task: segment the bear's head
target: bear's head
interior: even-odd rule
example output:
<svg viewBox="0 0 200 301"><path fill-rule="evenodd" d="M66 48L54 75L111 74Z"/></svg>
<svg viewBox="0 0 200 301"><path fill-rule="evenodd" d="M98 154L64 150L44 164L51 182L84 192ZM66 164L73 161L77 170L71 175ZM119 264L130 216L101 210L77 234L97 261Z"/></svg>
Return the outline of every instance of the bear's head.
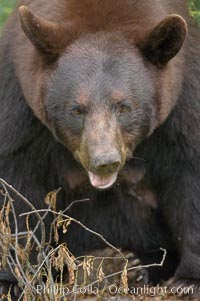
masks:
<svg viewBox="0 0 200 301"><path fill-rule="evenodd" d="M57 139L68 148L87 171L92 185L97 188L102 189L110 187L116 180L119 172L123 167L126 161L131 158L137 145L152 133L154 129L164 122L174 106L180 89L179 74L176 70L176 64L179 64L179 59L174 59L184 43L187 27L183 18L177 15L170 15L153 27L145 31L141 30L113 30L93 32L82 32L71 24L66 25L58 24L44 20L36 16L26 7L20 7L20 14L21 25L25 33L32 43L41 59L43 79L40 96L45 95L42 102L45 116L41 121L47 125ZM30 105L37 116L41 119L38 113L37 104L37 99Z"/></svg>

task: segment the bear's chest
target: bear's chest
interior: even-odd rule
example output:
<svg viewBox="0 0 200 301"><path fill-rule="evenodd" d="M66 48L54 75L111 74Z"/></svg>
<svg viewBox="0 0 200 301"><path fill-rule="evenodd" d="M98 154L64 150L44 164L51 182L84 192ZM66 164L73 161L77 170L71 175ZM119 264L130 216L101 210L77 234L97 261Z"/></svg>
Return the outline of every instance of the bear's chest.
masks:
<svg viewBox="0 0 200 301"><path fill-rule="evenodd" d="M71 223L66 234L62 234L62 240L67 241L68 245L72 252L82 254L93 249L97 249L107 246L103 240L102 237L115 246L123 249L130 248L134 250L140 250L158 249L165 246L163 230L160 226L159 215L157 208L157 202L155 193L146 180L144 176L145 172L131 169L133 170L127 170L115 186L111 189L104 191L99 191L91 188L83 174L78 174L78 171L74 172L70 183L79 185L78 189L71 189L67 196L67 207L70 203L70 210L66 213L81 223L82 225L75 222Z"/></svg>

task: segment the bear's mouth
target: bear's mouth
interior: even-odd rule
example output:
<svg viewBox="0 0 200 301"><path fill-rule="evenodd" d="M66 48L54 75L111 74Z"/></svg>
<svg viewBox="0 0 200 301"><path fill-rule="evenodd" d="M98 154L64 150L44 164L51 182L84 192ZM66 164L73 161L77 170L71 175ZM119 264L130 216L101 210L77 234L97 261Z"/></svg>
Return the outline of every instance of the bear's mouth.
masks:
<svg viewBox="0 0 200 301"><path fill-rule="evenodd" d="M107 175L101 176L103 175L98 175L92 172L88 171L88 173L91 185L96 188L99 189L105 189L109 188L116 182L117 178L118 172L112 173L114 174Z"/></svg>

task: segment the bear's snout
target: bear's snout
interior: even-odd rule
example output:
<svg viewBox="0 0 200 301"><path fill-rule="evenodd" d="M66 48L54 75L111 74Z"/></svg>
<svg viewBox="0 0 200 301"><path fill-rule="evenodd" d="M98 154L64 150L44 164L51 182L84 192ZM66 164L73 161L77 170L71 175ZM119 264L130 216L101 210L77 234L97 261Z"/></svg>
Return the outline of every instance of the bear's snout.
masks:
<svg viewBox="0 0 200 301"><path fill-rule="evenodd" d="M97 172L105 174L108 174L116 172L119 168L121 164L121 157L119 152L117 151L112 151L114 152L106 153L102 153L95 156L92 163L93 163L93 167Z"/></svg>

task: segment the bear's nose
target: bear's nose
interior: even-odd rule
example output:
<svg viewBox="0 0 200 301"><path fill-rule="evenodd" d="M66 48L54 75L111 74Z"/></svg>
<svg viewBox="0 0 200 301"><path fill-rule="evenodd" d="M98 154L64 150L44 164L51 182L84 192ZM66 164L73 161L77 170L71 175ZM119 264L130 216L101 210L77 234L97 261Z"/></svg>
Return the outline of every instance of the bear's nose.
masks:
<svg viewBox="0 0 200 301"><path fill-rule="evenodd" d="M119 153L118 151L104 154L99 154L94 158L93 163L93 167L96 171L104 173L112 173L116 172L119 167L121 163L121 157Z"/></svg>

